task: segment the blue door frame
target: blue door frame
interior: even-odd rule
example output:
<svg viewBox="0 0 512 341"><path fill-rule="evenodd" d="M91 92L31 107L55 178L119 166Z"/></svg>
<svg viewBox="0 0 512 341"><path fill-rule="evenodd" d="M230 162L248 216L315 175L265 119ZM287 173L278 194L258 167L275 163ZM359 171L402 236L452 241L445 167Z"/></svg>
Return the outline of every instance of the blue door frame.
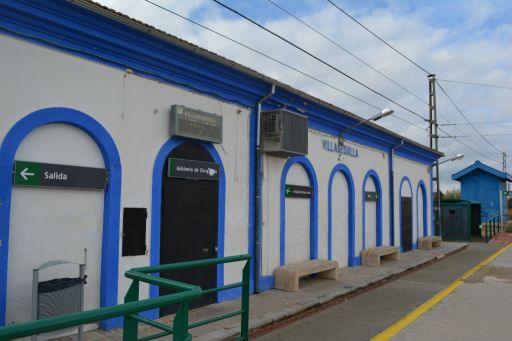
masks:
<svg viewBox="0 0 512 341"><path fill-rule="evenodd" d="M41 126L54 123L60 123L72 125L86 132L96 143L102 154L109 178L109 182L104 195L103 229L102 236L100 284L100 307L116 305L118 292L119 233L121 180L122 175L120 157L114 141L105 128L98 122L84 113L70 108L55 107L38 110L24 117L13 126L6 135L0 147L0 212L0 238L3 242L0 252L0 325L5 325L6 313L6 294L7 288L9 235L12 183L12 170L16 152L25 137L35 129ZM104 329L110 329L122 324L121 319L112 319L101 322L100 326Z"/></svg>

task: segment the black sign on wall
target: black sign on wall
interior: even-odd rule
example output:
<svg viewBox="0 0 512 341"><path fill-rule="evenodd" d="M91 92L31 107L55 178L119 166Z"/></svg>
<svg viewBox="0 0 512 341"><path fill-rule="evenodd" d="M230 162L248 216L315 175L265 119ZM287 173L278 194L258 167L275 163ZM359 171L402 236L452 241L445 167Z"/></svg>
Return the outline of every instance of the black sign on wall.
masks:
<svg viewBox="0 0 512 341"><path fill-rule="evenodd" d="M173 177L195 179L214 180L218 180L220 171L220 165L216 163L207 162L174 158L168 158L168 176Z"/></svg>
<svg viewBox="0 0 512 341"><path fill-rule="evenodd" d="M377 192L373 192L365 191L365 201L378 201L378 194Z"/></svg>
<svg viewBox="0 0 512 341"><path fill-rule="evenodd" d="M14 161L14 172L13 183L15 186L48 187L73 188L80 189L96 189L103 190L106 188L107 174L106 170L101 168L82 167L76 166L43 163L22 161Z"/></svg>
<svg viewBox="0 0 512 341"><path fill-rule="evenodd" d="M313 188L309 186L302 186L286 184L285 187L285 197L296 198L311 198L313 194Z"/></svg>
<svg viewBox="0 0 512 341"><path fill-rule="evenodd" d="M146 230L147 208L124 208L123 213L122 255L123 256L127 256L144 255L146 251Z"/></svg>

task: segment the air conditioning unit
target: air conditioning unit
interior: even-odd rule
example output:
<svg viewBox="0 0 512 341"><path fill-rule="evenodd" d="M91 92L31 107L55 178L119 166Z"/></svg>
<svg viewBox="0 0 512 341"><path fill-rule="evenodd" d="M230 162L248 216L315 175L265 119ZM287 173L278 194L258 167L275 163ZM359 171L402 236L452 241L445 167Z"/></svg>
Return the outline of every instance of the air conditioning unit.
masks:
<svg viewBox="0 0 512 341"><path fill-rule="evenodd" d="M308 121L307 117L282 109L261 113L261 137L262 151L268 154L281 157L285 157L301 155L308 155Z"/></svg>

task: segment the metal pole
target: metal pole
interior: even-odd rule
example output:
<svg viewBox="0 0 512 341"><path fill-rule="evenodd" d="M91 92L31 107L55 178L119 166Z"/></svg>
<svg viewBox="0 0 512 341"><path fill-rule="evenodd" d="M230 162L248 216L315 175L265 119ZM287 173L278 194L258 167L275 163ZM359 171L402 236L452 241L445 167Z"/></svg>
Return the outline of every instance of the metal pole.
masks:
<svg viewBox="0 0 512 341"><path fill-rule="evenodd" d="M255 198L255 209L254 244L253 254L254 256L253 260L254 284L254 292L257 293L260 291L260 286L259 281L261 274L261 256L262 250L261 246L262 230L262 175L263 177L262 168L261 135L261 121L262 103L275 94L275 85L273 84L269 93L258 101L257 105L256 126L256 149L255 172L255 188L254 192Z"/></svg>
<svg viewBox="0 0 512 341"><path fill-rule="evenodd" d="M503 196L505 193L505 192L500 190L499 193L500 215L500 232L502 232L504 231L503 214Z"/></svg>
<svg viewBox="0 0 512 341"><path fill-rule="evenodd" d="M430 144L430 148L438 151L438 127L437 118L436 99L435 84L436 80L434 74L428 75L429 85L429 122ZM435 217L434 221L436 226L435 230L437 235L441 236L441 195L440 184L439 163L437 160L434 165L435 173L433 179L436 183L436 189L437 197L435 201L434 212L433 212Z"/></svg>

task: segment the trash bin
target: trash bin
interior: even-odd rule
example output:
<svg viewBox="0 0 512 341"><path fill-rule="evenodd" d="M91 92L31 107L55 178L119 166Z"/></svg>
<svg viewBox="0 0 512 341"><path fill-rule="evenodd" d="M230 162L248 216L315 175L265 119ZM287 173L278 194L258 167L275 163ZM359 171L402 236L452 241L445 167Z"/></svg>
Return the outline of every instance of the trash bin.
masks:
<svg viewBox="0 0 512 341"><path fill-rule="evenodd" d="M33 271L32 308L32 319L35 320L50 318L77 312L83 311L84 301L84 287L86 283L86 277L85 273L86 265L86 260L82 264L75 263L61 260L55 260L44 263ZM57 278L41 282L39 282L39 272L44 269L63 264L72 264L78 266L78 277L71 277ZM82 340L82 326L78 326L78 340ZM31 341L37 341L37 335L33 335ZM85 258L86 259L86 249L84 250Z"/></svg>

